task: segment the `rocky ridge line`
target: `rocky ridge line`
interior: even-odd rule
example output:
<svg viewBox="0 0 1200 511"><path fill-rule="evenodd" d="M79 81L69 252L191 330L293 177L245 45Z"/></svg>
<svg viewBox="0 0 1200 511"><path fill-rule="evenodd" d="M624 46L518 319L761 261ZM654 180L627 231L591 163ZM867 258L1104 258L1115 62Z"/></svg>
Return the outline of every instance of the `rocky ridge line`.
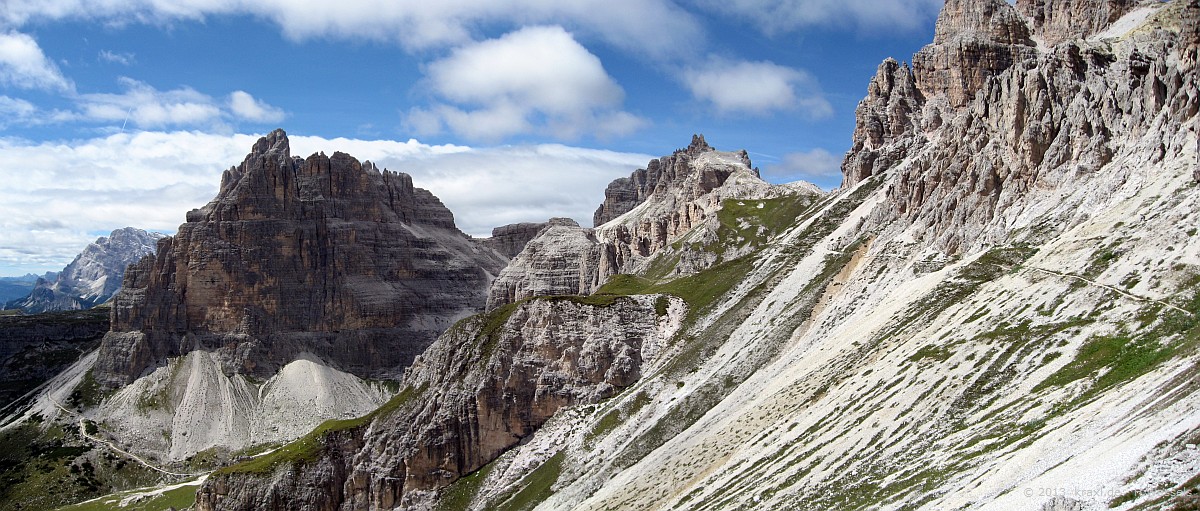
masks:
<svg viewBox="0 0 1200 511"><path fill-rule="evenodd" d="M688 147L649 162L646 168L634 171L630 177L614 180L608 187L605 200L596 213L597 228L582 228L572 221L552 223L540 231L498 276L489 291L488 310L529 297L548 295L586 295L595 292L614 274L640 272L674 242L686 235L694 235L696 243L713 243L719 222L716 214L726 199L759 199L793 196L817 197L823 192L809 184L772 185L762 180L757 169L753 168L745 150L734 152L719 151L708 145L702 135L695 135ZM679 263L673 269L674 273L698 271L716 262L717 254L703 251L696 253L680 248ZM726 260L738 257L737 248L725 254Z"/></svg>

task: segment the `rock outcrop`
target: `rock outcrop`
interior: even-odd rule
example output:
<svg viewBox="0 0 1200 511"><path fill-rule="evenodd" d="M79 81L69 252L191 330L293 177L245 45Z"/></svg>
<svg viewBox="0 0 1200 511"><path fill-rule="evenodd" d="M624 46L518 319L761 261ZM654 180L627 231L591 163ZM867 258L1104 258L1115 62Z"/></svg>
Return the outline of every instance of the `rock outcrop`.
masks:
<svg viewBox="0 0 1200 511"><path fill-rule="evenodd" d="M1035 56L1037 51L1026 22L1014 8L1003 0L948 0L937 20L934 42L912 56L917 86L923 91L935 91L944 94L952 107L962 106L971 100L987 80L1022 60Z"/></svg>
<svg viewBox="0 0 1200 511"><path fill-rule="evenodd" d="M476 470L533 433L558 410L573 405L594 403L611 396L640 379L642 368L655 357L679 327L683 304L677 299L651 295L615 298L608 302L566 299L538 299L466 320L447 332L409 367L401 394L369 419L319 431L303 461L287 458L287 447L275 455L216 473L198 492L197 509L306 509L320 511L393 508L414 505L432 496L433 492Z"/></svg>
<svg viewBox="0 0 1200 511"><path fill-rule="evenodd" d="M1073 39L1082 38L1101 31L1138 5L1138 0L1107 0L1098 2L1090 0L1017 0L1016 9L1029 19L1033 33L1044 45L1051 46Z"/></svg>
<svg viewBox="0 0 1200 511"><path fill-rule="evenodd" d="M521 252L529 241L535 238L541 230L550 225L566 223L577 225L574 220L563 218L553 218L546 222L534 223L530 222L505 225L493 229L491 237L481 240L484 245L511 259Z"/></svg>
<svg viewBox="0 0 1200 511"><path fill-rule="evenodd" d="M683 200L694 199L721 185L729 177L730 167L705 167L697 174L693 161L701 155L715 151L706 141L702 135L693 135L691 143L685 148L677 150L671 155L649 161L646 168L634 171L628 178L618 178L609 184L605 192L605 199L595 212L593 218L594 226L598 227L630 211L656 194L662 195L667 194L676 195ZM752 163L744 150L734 154L733 158L749 169Z"/></svg>
<svg viewBox="0 0 1200 511"><path fill-rule="evenodd" d="M905 158L912 146L908 142L922 127L918 125L925 98L916 86L914 74L910 67L889 58L882 63L868 85L868 94L859 104L856 111L856 127L852 138L853 146L843 161L844 186L852 186L884 169L888 169Z"/></svg>
<svg viewBox="0 0 1200 511"><path fill-rule="evenodd" d="M504 257L476 243L455 228L452 214L428 191L414 187L409 175L378 169L343 153L315 154L306 159L292 158L286 133L278 130L259 140L242 163L224 173L218 195L208 205L188 213L176 236L160 241L157 254L129 268L124 289L114 300L112 332L103 341L95 370L96 379L108 387L122 386L168 360L197 349L216 353L226 374L244 373L264 379L307 352L339 369L364 377L394 376L453 322L482 308L490 279L505 263Z"/></svg>
<svg viewBox="0 0 1200 511"><path fill-rule="evenodd" d="M1069 27L1074 38L1040 51L1030 44L1021 14L1001 0L949 1L939 20L936 41L914 56L913 87L904 68L890 61L883 64L859 107L853 150L846 156L844 185L850 186L904 162L902 174L889 191L895 215L911 219L938 240L938 246L948 253L961 253L1001 239L1005 230L998 212L1008 209L1032 188L1058 186L1083 173L1093 172L1125 153L1155 154L1156 161L1179 152L1189 140L1180 123L1193 117L1200 103L1195 83L1194 42L1189 46L1184 33L1165 33L1177 42L1164 42L1162 33L1129 33L1122 45L1103 41L1089 42L1079 38L1112 23L1096 21L1083 6L1057 11L1054 27ZM955 52L986 35L993 55L1004 55L981 63ZM1147 24L1165 23L1176 16L1189 21L1197 9L1177 3L1161 9ZM1151 127L1162 123L1175 124L1168 139L1142 139ZM1100 2L1104 13L1125 12L1129 7L1120 2ZM935 139L963 141L959 144L930 144ZM1125 142L1113 144L1117 133Z"/></svg>
<svg viewBox="0 0 1200 511"><path fill-rule="evenodd" d="M18 309L27 314L61 310L81 310L90 308L107 301L119 290L127 267L146 256L154 253L157 241L164 235L130 227L114 230L108 237L101 237L89 245L51 281L39 279L27 297L9 302L5 309Z"/></svg>
<svg viewBox="0 0 1200 511"><path fill-rule="evenodd" d="M702 135L695 135L688 147L649 162L647 166L609 184L605 200L595 214L596 228L582 228L572 221L553 223L539 232L498 276L489 291L488 310L529 297L545 295L590 294L600 288L612 275L639 271L673 243L704 225L707 231L696 238L711 238L719 224L716 214L727 199L758 199L786 196L818 197L822 192L810 185L771 185L762 180L744 151L722 152L710 147ZM716 255L709 253L696 259L697 264L679 266L684 271L694 271L716 262ZM725 255L730 259L736 256L736 249Z"/></svg>

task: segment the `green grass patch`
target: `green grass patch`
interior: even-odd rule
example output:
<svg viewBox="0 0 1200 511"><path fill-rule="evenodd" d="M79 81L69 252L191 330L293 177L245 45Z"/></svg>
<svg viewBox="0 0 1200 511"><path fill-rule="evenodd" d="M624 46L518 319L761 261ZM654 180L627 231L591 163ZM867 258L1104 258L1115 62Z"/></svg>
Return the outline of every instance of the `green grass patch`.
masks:
<svg viewBox="0 0 1200 511"><path fill-rule="evenodd" d="M953 355L953 351L947 347L929 344L924 346L907 359L911 362L918 362L925 359L931 359L941 362L945 362Z"/></svg>
<svg viewBox="0 0 1200 511"><path fill-rule="evenodd" d="M97 406L112 393L104 391L90 369L85 374L81 382L73 391L67 400L67 404L73 408L80 409L92 408Z"/></svg>
<svg viewBox="0 0 1200 511"><path fill-rule="evenodd" d="M151 489L144 489L131 492L124 492L89 502L60 507L58 511L108 511L112 510L131 511L160 511L168 509L185 509L194 506L199 484L184 486L166 491L158 495L146 499L133 501L127 506L123 507L119 505L121 500L131 494L148 491Z"/></svg>
<svg viewBox="0 0 1200 511"><path fill-rule="evenodd" d="M467 509L477 496L483 483L495 468L494 460L478 470L458 479L450 485L440 490L438 502L435 508L436 511L463 511Z"/></svg>
<svg viewBox="0 0 1200 511"><path fill-rule="evenodd" d="M406 404L411 402L426 391L425 387L418 388L408 387L379 408L361 417L349 419L329 420L322 423L312 431L268 454L254 458L217 470L214 475L242 473L264 474L273 472L283 466L303 465L316 461L329 437L368 425L375 418L390 415Z"/></svg>
<svg viewBox="0 0 1200 511"><path fill-rule="evenodd" d="M1164 362L1180 354L1193 352L1200 343L1200 322L1196 319L1200 311L1200 290L1193 290L1191 296L1181 305L1189 314L1155 304L1148 306L1137 314L1141 327L1133 329L1122 326L1116 333L1092 336L1081 347L1073 360L1033 388L1035 392L1051 387L1061 387L1083 379L1094 378L1087 389L1073 400L1074 404L1082 403L1106 389L1125 383L1149 372Z"/></svg>
<svg viewBox="0 0 1200 511"><path fill-rule="evenodd" d="M591 297L611 297L641 294L669 294L683 299L689 306L689 320L693 320L709 309L738 284L744 280L753 267L753 257L749 256L717 264L696 274L679 278L663 283L656 283L648 279L634 275L622 274L613 276ZM661 311L660 315L665 314L667 302L663 302L661 306L656 303L656 312Z"/></svg>
<svg viewBox="0 0 1200 511"><path fill-rule="evenodd" d="M559 451L536 469L523 478L519 484L520 490L507 499L490 508L496 511L523 511L531 509L548 498L553 494L552 486L556 483L561 473L562 464L565 457L564 452Z"/></svg>
<svg viewBox="0 0 1200 511"><path fill-rule="evenodd" d="M722 207L717 214L719 225L716 235L718 241L716 246L708 248L719 255L724 253L726 246L722 243L731 243L738 247L755 248L761 246L791 226L818 202L819 197L807 195L793 195L778 198L757 200L727 199L722 202Z"/></svg>
<svg viewBox="0 0 1200 511"><path fill-rule="evenodd" d="M646 405L651 402L650 396L646 392L642 391L636 394L631 402L615 407L599 419L593 428L585 437L585 441L590 442L598 438L606 436L622 423L632 417Z"/></svg>

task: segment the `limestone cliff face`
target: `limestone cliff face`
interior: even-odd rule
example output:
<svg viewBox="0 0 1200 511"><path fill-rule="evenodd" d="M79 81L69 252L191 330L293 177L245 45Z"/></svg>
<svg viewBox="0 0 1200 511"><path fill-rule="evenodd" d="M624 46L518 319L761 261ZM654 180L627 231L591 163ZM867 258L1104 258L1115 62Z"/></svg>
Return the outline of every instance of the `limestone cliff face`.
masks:
<svg viewBox="0 0 1200 511"><path fill-rule="evenodd" d="M414 187L409 175L381 170L343 153L315 154L306 159L292 158L286 133L280 129L259 140L243 163L225 172L217 197L203 208L191 211L175 237L161 241L156 257L143 259L128 272L124 290L114 301L113 330L104 340L95 371L97 379L108 386L121 386L170 358L200 349L219 353L227 374L246 373L266 378L302 353L311 353L338 368L363 376L378 376L400 371L452 322L482 307L489 279L504 265L504 257L475 243L455 228L452 215L430 192Z"/></svg>
<svg viewBox="0 0 1200 511"><path fill-rule="evenodd" d="M1079 39L1111 24L1111 18L1129 10L1124 2L1078 2L1054 11L1054 19L1035 23L1050 42L1056 33L1067 40L1039 50L1030 44L1027 20L1005 2L988 0L949 1L939 20L936 41L916 54L912 72L890 60L882 65L859 108L853 148L846 158L844 185L849 186L901 164L900 178L889 187L893 215L911 220L947 253L958 253L1001 240L1005 232L1003 212L1016 216L1030 190L1060 187L1127 154L1154 154L1150 164L1180 153L1187 142L1187 127L1200 105L1195 64L1196 43L1185 29L1200 13L1194 2L1176 2L1157 11L1141 31L1104 38ZM992 56L979 61L959 50L985 37ZM1032 14L1038 4L1023 1L1018 7ZM1172 135L1164 139L1150 135L1160 129Z"/></svg>
<svg viewBox="0 0 1200 511"><path fill-rule="evenodd" d="M531 222L511 224L494 228L491 237L481 240L484 245L511 259L521 252L529 241L535 238L542 230L551 225L566 224L577 225L576 221L566 218L553 218L546 222L535 223Z"/></svg>
<svg viewBox="0 0 1200 511"><path fill-rule="evenodd" d="M658 296L618 297L608 304L562 299L537 299L487 315L476 316L452 328L412 364L405 376L405 390L381 412L359 425L322 432L316 453L308 461L266 460L270 470L249 475L239 466L213 476L198 493L198 510L283 509L340 510L385 509L416 504L432 496L432 492L479 468L533 433L559 409L573 405L594 403L611 396L640 379L642 369L679 327L683 302Z"/></svg>
<svg viewBox="0 0 1200 511"><path fill-rule="evenodd" d="M933 44L926 46L913 57L917 86L924 91L937 91L945 95L951 106L962 106L972 99L987 79L1019 62L1036 54L1035 44L1030 37L1029 27L1017 11L1003 0L948 0L938 18Z"/></svg>
<svg viewBox="0 0 1200 511"><path fill-rule="evenodd" d="M1017 0L1016 9L1029 19L1032 30L1047 45L1052 46L1071 39L1084 37L1099 32L1133 9L1138 4L1138 0L1108 0L1102 1L1084 0Z"/></svg>
<svg viewBox="0 0 1200 511"><path fill-rule="evenodd" d="M674 242L691 233L699 240L711 235L718 225L717 214L726 199L757 199L790 195L817 196L822 193L812 185L776 186L764 182L744 151L722 152L710 147L702 136L696 135L689 146L670 155L650 161L646 168L612 182L595 216L596 228L583 228L572 222L560 222L542 229L499 275L489 291L488 310L531 296L550 295L590 294L604 284L611 275L640 271ZM715 262L715 255L708 254L681 268L695 271Z"/></svg>

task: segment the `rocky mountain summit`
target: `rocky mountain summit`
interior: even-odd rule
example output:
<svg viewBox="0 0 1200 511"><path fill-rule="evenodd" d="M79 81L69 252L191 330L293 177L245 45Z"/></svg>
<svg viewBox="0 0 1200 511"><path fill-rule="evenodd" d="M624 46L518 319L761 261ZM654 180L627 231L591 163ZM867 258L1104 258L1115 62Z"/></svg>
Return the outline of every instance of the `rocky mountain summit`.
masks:
<svg viewBox="0 0 1200 511"><path fill-rule="evenodd" d="M592 294L613 275L640 272L665 249L678 261L669 268L659 268L671 274L691 273L716 263L720 256L693 247L714 242L723 224L717 213L727 200L785 199L790 202L810 202L822 193L813 185L772 185L762 180L745 151L723 152L710 147L702 135L695 135L688 147L649 162L646 168L634 171L630 177L614 180L606 189L604 201L595 213L596 228L583 228L570 219L552 221L542 229L498 276L489 293L488 310L535 295ZM769 228L754 224L753 237L767 236ZM734 259L737 247L722 255L726 259ZM686 234L689 238L686 246L681 240ZM726 226L740 229L752 226Z"/></svg>
<svg viewBox="0 0 1200 511"><path fill-rule="evenodd" d="M476 243L455 228L451 212L428 191L414 187L409 175L383 170L343 153L315 154L305 159L292 156L286 133L278 130L259 140L241 164L224 172L218 197L202 208L189 212L177 235L161 242L157 256L140 261L127 273L125 290L114 300L113 332L104 339L94 373L97 380L109 388L124 385L168 360L198 349L215 353L225 374L243 373L265 379L306 352L340 369L365 377L395 376L453 322L482 308L488 283L504 264L504 257Z"/></svg>
<svg viewBox="0 0 1200 511"><path fill-rule="evenodd" d="M155 252L156 244L164 235L130 227L114 230L108 237L101 237L89 245L52 280L39 279L28 296L11 301L5 305L5 309L18 309L25 313L30 314L52 311L88 309L109 300L120 288L127 267L143 258Z"/></svg>

